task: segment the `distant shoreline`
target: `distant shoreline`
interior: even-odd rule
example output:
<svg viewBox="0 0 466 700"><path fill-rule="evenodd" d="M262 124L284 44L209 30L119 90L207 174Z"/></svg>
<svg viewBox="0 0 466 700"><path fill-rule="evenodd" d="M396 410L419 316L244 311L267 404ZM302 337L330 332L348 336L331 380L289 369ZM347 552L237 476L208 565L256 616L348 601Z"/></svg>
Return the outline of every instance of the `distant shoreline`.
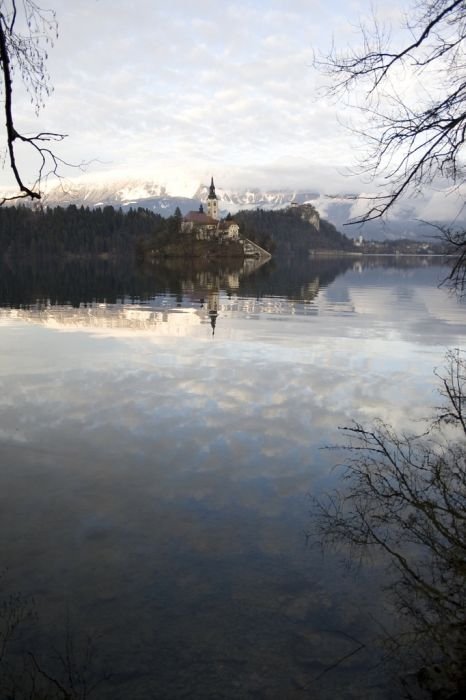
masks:
<svg viewBox="0 0 466 700"><path fill-rule="evenodd" d="M337 251L329 250L314 250L309 253L309 257L387 257L392 257L396 258L403 257L413 257L420 258L418 257L439 258L455 258L455 254L423 252L425 253L418 252L416 253L398 253L376 252Z"/></svg>

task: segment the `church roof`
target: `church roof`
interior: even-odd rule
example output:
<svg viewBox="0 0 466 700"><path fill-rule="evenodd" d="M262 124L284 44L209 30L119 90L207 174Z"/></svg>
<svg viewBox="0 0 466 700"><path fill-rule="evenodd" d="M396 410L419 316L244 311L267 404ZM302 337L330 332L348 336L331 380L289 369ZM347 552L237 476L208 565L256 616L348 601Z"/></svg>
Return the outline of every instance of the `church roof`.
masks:
<svg viewBox="0 0 466 700"><path fill-rule="evenodd" d="M202 225L216 225L219 223L214 219L203 212L195 211L190 211L184 218L184 222L191 222L195 224Z"/></svg>

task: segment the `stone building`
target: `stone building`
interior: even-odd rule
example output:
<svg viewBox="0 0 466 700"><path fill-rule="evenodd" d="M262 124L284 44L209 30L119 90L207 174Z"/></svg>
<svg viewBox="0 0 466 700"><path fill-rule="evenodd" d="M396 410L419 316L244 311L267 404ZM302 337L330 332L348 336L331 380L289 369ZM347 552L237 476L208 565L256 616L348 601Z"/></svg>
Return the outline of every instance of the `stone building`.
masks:
<svg viewBox="0 0 466 700"><path fill-rule="evenodd" d="M231 217L220 221L219 214L218 199L215 190L214 182L212 177L207 200L207 213L204 212L202 203L198 211L190 211L183 219L181 228L183 232L190 232L195 231L199 239L223 238L234 239L239 239L239 226Z"/></svg>
<svg viewBox="0 0 466 700"><path fill-rule="evenodd" d="M198 211L191 211L183 218L181 226L182 232L189 233L195 230L199 239L208 239L216 235L217 230L219 223L218 221L204 212L202 204L201 204Z"/></svg>

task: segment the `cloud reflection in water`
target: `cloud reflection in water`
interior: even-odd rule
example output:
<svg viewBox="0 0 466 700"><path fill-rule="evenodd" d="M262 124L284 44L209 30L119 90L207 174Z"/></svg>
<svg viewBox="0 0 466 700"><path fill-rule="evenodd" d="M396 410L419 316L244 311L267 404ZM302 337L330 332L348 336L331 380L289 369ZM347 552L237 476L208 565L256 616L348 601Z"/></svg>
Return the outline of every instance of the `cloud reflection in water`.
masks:
<svg viewBox="0 0 466 700"><path fill-rule="evenodd" d="M328 484L335 454L319 448L338 440L337 425L380 416L402 429L425 417L434 401L433 365L440 364L445 346L464 344L466 328L465 312L420 270L418 275L380 274L376 281L349 271L309 302L279 298L229 297L219 291L217 324L213 338L207 307L190 298L188 308L171 306L169 297L144 304L97 305L78 309L63 306L1 311L0 479L2 536L2 560L10 567L12 587L17 580L40 601L50 620L59 623L66 603L76 606L83 621L108 636L108 658L122 659L139 679L157 658L158 692L176 698L173 678L181 671L184 684L193 669L184 654L198 653L199 663L216 668L214 675L220 689L231 683L230 671L220 671L215 658L237 659L245 689L263 688L266 676L272 678L277 697L291 697L290 682L305 684L342 642L327 632L343 622L361 628L361 609L348 610L340 600L334 574L302 550L308 492ZM192 695L202 697L202 681ZM398 294L401 283L410 293Z"/></svg>

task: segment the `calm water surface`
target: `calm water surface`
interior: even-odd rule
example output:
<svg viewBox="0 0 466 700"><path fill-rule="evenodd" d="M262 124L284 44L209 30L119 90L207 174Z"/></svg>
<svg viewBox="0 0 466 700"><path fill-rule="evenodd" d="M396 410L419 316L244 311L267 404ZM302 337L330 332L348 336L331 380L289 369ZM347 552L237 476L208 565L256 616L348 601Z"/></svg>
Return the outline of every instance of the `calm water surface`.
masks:
<svg viewBox="0 0 466 700"><path fill-rule="evenodd" d="M298 262L244 270L155 269L121 275L105 267L89 270L4 270L0 284L0 546L4 592L18 591L34 598L38 619L27 639L45 654L63 638L65 628L78 640L88 632L96 637L96 668L113 674L95 695L104 698L382 698L399 696L371 652L379 619L391 614L369 573L347 571L305 546L310 496L334 484L336 452L320 449L341 440L337 426L381 417L400 429L418 430L437 402L433 372L449 347L466 346L466 309L438 286L447 268L420 260L353 261L348 259ZM331 670L331 666L361 643L367 647Z"/></svg>

